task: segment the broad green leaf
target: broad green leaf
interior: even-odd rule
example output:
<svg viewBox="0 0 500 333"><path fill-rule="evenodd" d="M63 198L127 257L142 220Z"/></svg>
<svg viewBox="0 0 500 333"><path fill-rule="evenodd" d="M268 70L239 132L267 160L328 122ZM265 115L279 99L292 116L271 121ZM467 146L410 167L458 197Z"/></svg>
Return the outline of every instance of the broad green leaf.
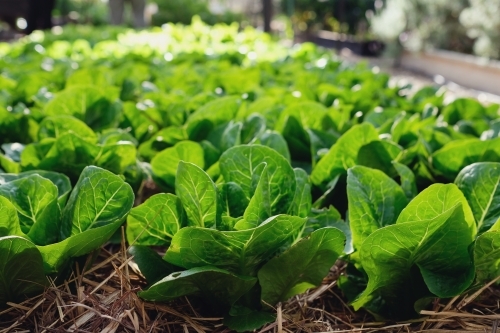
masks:
<svg viewBox="0 0 500 333"><path fill-rule="evenodd" d="M93 130L87 126L84 122L72 116L66 115L57 115L45 118L40 124L40 127L38 133L38 140L42 140L46 138L57 138L63 134L68 132L72 132L80 137L85 140L93 143L97 143L97 137Z"/></svg>
<svg viewBox="0 0 500 333"><path fill-rule="evenodd" d="M293 236L302 228L305 220L301 218L284 215L279 215L269 219L256 228L239 231L221 231L192 227L183 228L175 235L164 259L175 265L187 268L201 267L207 265L215 266L242 275L255 275L259 266L280 248L289 242Z"/></svg>
<svg viewBox="0 0 500 333"><path fill-rule="evenodd" d="M348 170L347 183L348 208L349 212L349 220L352 232L353 246L359 250L367 237L375 231L383 227L394 224L403 208L408 204L408 200L400 186L393 180L386 175L382 171L361 166L356 166Z"/></svg>
<svg viewBox="0 0 500 333"><path fill-rule="evenodd" d="M127 218L127 225L126 230L128 244L133 245L164 246L169 244L172 238L178 230L186 225L186 216L180 200L175 195L162 193L154 195L146 200L145 202L131 210Z"/></svg>
<svg viewBox="0 0 500 333"><path fill-rule="evenodd" d="M141 298L151 301L169 301L182 296L198 296L202 298L213 306L228 308L238 300L243 295L254 286L258 279L252 277L238 276L226 270L210 266L204 266L202 267L196 267L185 271L173 273L152 285L149 289L138 293Z"/></svg>
<svg viewBox="0 0 500 333"><path fill-rule="evenodd" d="M393 162L393 165L399 175L401 186L408 200L412 199L417 195L417 191L415 179L415 176L412 170L405 165L397 162Z"/></svg>
<svg viewBox="0 0 500 333"><path fill-rule="evenodd" d="M172 188L175 186L175 179L179 162L182 161L192 163L204 169L204 154L203 149L200 144L190 141L183 141L176 144L174 147L168 148L157 154L151 161L151 165L154 175L162 181L166 185Z"/></svg>
<svg viewBox="0 0 500 333"><path fill-rule="evenodd" d="M113 224L118 221L121 223L129 211L132 207L134 200L134 196L131 187L119 177L110 172L94 166L90 166L85 168L73 190L66 206L62 212L62 219L61 234L63 239L80 234L90 229Z"/></svg>
<svg viewBox="0 0 500 333"><path fill-rule="evenodd" d="M134 257L134 261L139 267L141 273L146 279L149 285L153 284L170 274L180 270L179 268L168 263L154 250L147 246L138 245L134 245L129 248L128 252Z"/></svg>
<svg viewBox="0 0 500 333"><path fill-rule="evenodd" d="M378 141L373 141L361 147L358 152L357 159L357 164L380 170L390 176L397 174L394 169L393 162L402 153L402 147L389 141L385 141L377 140Z"/></svg>
<svg viewBox="0 0 500 333"><path fill-rule="evenodd" d="M259 180L255 192L248 205L244 213L242 220L235 224L234 228L237 230L251 229L256 227L272 216L271 209L271 191L268 172L266 164L262 164L263 168L259 175Z"/></svg>
<svg viewBox="0 0 500 333"><path fill-rule="evenodd" d="M43 292L44 287L48 286L48 281L44 274L42 258L35 245L28 240L15 236L9 236L7 237L0 237L0 267L0 297L0 306L4 306L6 302L20 302L26 297L33 296Z"/></svg>
<svg viewBox="0 0 500 333"><path fill-rule="evenodd" d="M220 198L219 202L222 208L221 209L223 216L242 217L249 203L249 201L245 195L245 194L239 185L233 182L227 182L222 184L218 185L219 197Z"/></svg>
<svg viewBox="0 0 500 333"><path fill-rule="evenodd" d="M471 234L474 238L477 229L473 214L463 193L459 190L457 186L453 184L433 184L418 194L403 210L399 216L396 223L402 223L432 219L437 215L450 210L458 204L462 205L464 219L470 227Z"/></svg>
<svg viewBox="0 0 500 333"><path fill-rule="evenodd" d="M435 152L432 157L433 166L449 180L453 180L464 167L471 164L479 162L500 162L500 138L483 141L477 139L470 139L453 141L447 144L441 149Z"/></svg>
<svg viewBox="0 0 500 333"><path fill-rule="evenodd" d="M308 217L304 229L302 233L302 237L308 236L313 232L319 229L328 227L332 227L336 228L340 230L344 233L346 241L345 240L344 254L350 254L354 251L352 239L352 233L349 224L342 219L340 214L335 207L331 206L330 207L321 209L311 209L310 215Z"/></svg>
<svg viewBox="0 0 500 333"><path fill-rule="evenodd" d="M466 167L460 172L455 181L455 183L465 196L472 210L479 232L483 232L489 229L500 217L500 163L483 162L473 164Z"/></svg>
<svg viewBox="0 0 500 333"><path fill-rule="evenodd" d="M167 127L154 134L150 139L140 145L138 150L141 157L148 161L152 160L158 153L168 148L169 148L182 141L187 140L187 136L183 128L175 127Z"/></svg>
<svg viewBox="0 0 500 333"><path fill-rule="evenodd" d="M114 128L112 129L107 129L100 132L99 136L98 143L105 146L108 145L113 145L127 142L137 146L138 142L129 131L119 128Z"/></svg>
<svg viewBox="0 0 500 333"><path fill-rule="evenodd" d="M45 106L44 110L45 114L49 116L68 115L73 116L83 121L94 130L100 130L117 126L121 112L121 106L115 102L116 94L114 87L102 88L91 86L82 85L80 86L73 86L66 89L59 93Z"/></svg>
<svg viewBox="0 0 500 333"><path fill-rule="evenodd" d="M26 146L21 156L21 166L24 171L40 169L64 173L75 182L85 167L89 165L96 165L118 174L123 174L126 168L136 163L136 151L134 145L126 142L101 146L86 141L73 133L69 132L60 136L56 139L46 139L38 143Z"/></svg>
<svg viewBox="0 0 500 333"><path fill-rule="evenodd" d="M247 332L256 330L262 327L266 324L272 322L276 320L276 316L271 313L263 311L252 310L252 309L233 306L228 314L224 318L223 324L228 327L228 328L237 332Z"/></svg>
<svg viewBox="0 0 500 333"><path fill-rule="evenodd" d="M19 163L13 160L7 156L0 153L0 169L2 169L6 172L11 173L16 173L20 172L21 168Z"/></svg>
<svg viewBox="0 0 500 333"><path fill-rule="evenodd" d="M308 289L313 288L321 284L322 281L343 251L345 239L343 232L335 228L325 228L314 231L311 235L297 243L281 255L270 260L260 269L258 273L259 283L262 288L262 300L269 304L273 305L280 301L285 301L291 297L304 292Z"/></svg>
<svg viewBox="0 0 500 333"><path fill-rule="evenodd" d="M500 222L498 222L488 231L479 236L476 240L474 246L474 262L476 270L476 278L478 282L485 283L497 278L500 274Z"/></svg>
<svg viewBox="0 0 500 333"><path fill-rule="evenodd" d="M144 110L140 110L135 103L129 102L123 103L123 113L125 120L125 124L131 126L133 135L136 139L141 142L145 141L154 133L158 131L159 126L153 120L149 118Z"/></svg>
<svg viewBox="0 0 500 333"><path fill-rule="evenodd" d="M285 123L283 127L280 132L287 143L292 160L310 161L312 156L311 151L311 145L310 138L308 133L296 118L292 116L287 118Z"/></svg>
<svg viewBox="0 0 500 333"><path fill-rule="evenodd" d="M120 141L116 143L99 146L100 149L98 154L95 159L93 164L110 171L116 174L125 174L127 169L136 165L136 149L133 143L125 141Z"/></svg>
<svg viewBox="0 0 500 333"><path fill-rule="evenodd" d="M323 105L316 102L309 101L297 103L288 107L282 111L280 117L276 126L277 131L282 132L288 117L294 117L297 119L304 129L316 129L321 130L323 127L324 118L328 113L327 108Z"/></svg>
<svg viewBox="0 0 500 333"><path fill-rule="evenodd" d="M228 122L234 118L239 107L240 101L238 97L225 97L210 102L206 104L193 113L188 119L186 123L186 130L190 140L200 141L206 138L207 134L215 127L223 123Z"/></svg>
<svg viewBox="0 0 500 333"><path fill-rule="evenodd" d="M257 114L253 114L248 117L243 124L241 131L241 141L243 144L247 144L251 143L258 137L266 130L266 120L262 116Z"/></svg>
<svg viewBox="0 0 500 333"><path fill-rule="evenodd" d="M369 278L367 288L352 304L356 310L362 306L383 317L398 319L404 319L415 317L424 299L431 297L449 298L460 294L472 283L475 274L472 260L469 249L473 241L473 228L466 220L462 203L457 203L443 212L432 212L429 216L393 225L377 230L369 236L362 245L359 258L362 266ZM425 211L429 211L425 207L421 207ZM421 193L416 199L421 196L426 196Z"/></svg>
<svg viewBox="0 0 500 333"><path fill-rule="evenodd" d="M18 236L25 237L25 234L22 232L17 210L15 206L6 197L0 196L0 237L9 236Z"/></svg>
<svg viewBox="0 0 500 333"><path fill-rule="evenodd" d="M265 131L259 138L260 144L271 148L275 150L286 158L290 163L291 159L290 154L287 143L283 136L277 132L273 131Z"/></svg>
<svg viewBox="0 0 500 333"><path fill-rule="evenodd" d="M58 204L58 189L51 181L36 174L34 174L0 185L0 196L6 197L15 207L17 211L21 230L29 237L31 241L38 245L46 245L58 241L60 224L59 222L60 214L60 210Z"/></svg>
<svg viewBox="0 0 500 333"><path fill-rule="evenodd" d="M44 246L38 246L38 249L42 255L43 258L44 270L46 274L51 274L59 272L67 263L71 258L80 257L98 249L111 238L123 223L123 217L108 224L97 227L92 229L88 229L82 232L69 237L60 242Z"/></svg>
<svg viewBox="0 0 500 333"><path fill-rule="evenodd" d="M221 151L225 151L230 148L241 144L241 137L242 123L238 122L234 122L232 120L224 130L222 134L222 136L220 144L220 149Z"/></svg>
<svg viewBox="0 0 500 333"><path fill-rule="evenodd" d="M218 205L218 194L216 186L208 175L200 168L194 164L180 161L178 167L175 182L176 193L182 204L187 214L187 224L191 226L195 226L207 228L215 228L220 218L217 211Z"/></svg>
<svg viewBox="0 0 500 333"><path fill-rule="evenodd" d="M451 103L446 106L442 112L443 120L452 125L464 119L475 119L484 117L486 113L485 107L475 99L469 98L460 98L455 100Z"/></svg>
<svg viewBox="0 0 500 333"><path fill-rule="evenodd" d="M310 213L312 206L312 202L311 187L307 173L303 169L295 168L294 170L296 182L296 188L293 200L288 212L289 215L303 217L303 218L307 217Z"/></svg>
<svg viewBox="0 0 500 333"><path fill-rule="evenodd" d="M367 123L359 125L353 126L350 130L340 137L338 141L332 146L330 150L316 165L311 174L311 180L313 184L318 186L327 183L339 175L346 173L347 169L356 165L358 153L361 147L373 141L378 140L378 134L375 128L370 124Z"/></svg>
<svg viewBox="0 0 500 333"><path fill-rule="evenodd" d="M216 148L213 144L206 140L204 140L200 143L202 147L204 152L205 168L209 168L213 165L218 162L219 159L221 154L220 150Z"/></svg>
<svg viewBox="0 0 500 333"><path fill-rule="evenodd" d="M22 178L24 178L34 174L37 174L44 178L49 179L53 184L57 186L58 191L59 203L60 207L64 207L66 203L67 198L72 188L71 183L68 177L63 174L55 172L42 170L35 170L33 171L28 171L17 174L0 174L0 185Z"/></svg>
<svg viewBox="0 0 500 333"><path fill-rule="evenodd" d="M234 147L228 150L221 156L220 163L221 174L226 182L233 182L239 185L249 200L253 197L255 187L251 184L258 166L265 162L268 171L271 205L271 214L277 214L286 212L291 204L295 193L296 184L294 171L286 159L276 151L268 147L257 145L251 145L247 146L240 146Z"/></svg>

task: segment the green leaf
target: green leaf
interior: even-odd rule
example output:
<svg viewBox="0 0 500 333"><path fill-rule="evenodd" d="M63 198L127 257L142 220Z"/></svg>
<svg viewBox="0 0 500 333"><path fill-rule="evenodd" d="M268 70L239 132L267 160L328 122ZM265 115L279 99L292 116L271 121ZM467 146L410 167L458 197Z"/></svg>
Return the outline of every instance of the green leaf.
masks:
<svg viewBox="0 0 500 333"><path fill-rule="evenodd" d="M359 249L368 236L378 229L395 223L399 215L408 202L404 192L399 185L380 170L372 169L361 166L356 166L348 170L347 183L347 189L349 216L349 220L352 232L353 244L355 248Z"/></svg>
<svg viewBox="0 0 500 333"><path fill-rule="evenodd" d="M84 231L81 233L71 236L60 242L44 246L38 246L38 249L43 256L44 270L46 274L51 274L59 272L67 263L72 258L80 257L98 249L111 238L123 223L123 218L122 218L105 225Z"/></svg>
<svg viewBox="0 0 500 333"><path fill-rule="evenodd" d="M141 298L151 301L169 301L182 296L199 296L213 306L228 308L255 285L257 279L253 277L238 276L228 271L219 268L207 266L197 267L185 271L173 273L152 285L149 289L138 293Z"/></svg>
<svg viewBox="0 0 500 333"><path fill-rule="evenodd" d="M466 167L460 172L455 181L455 183L465 196L472 210L479 232L483 232L489 229L500 217L500 163L495 163L483 162L473 164Z"/></svg>
<svg viewBox="0 0 500 333"><path fill-rule="evenodd" d="M209 228L216 227L220 218L217 210L218 206L218 195L216 186L208 175L200 168L194 164L180 161L178 167L175 183L176 193L180 200L187 214L187 225Z"/></svg>
<svg viewBox="0 0 500 333"><path fill-rule="evenodd" d="M357 164L376 169L380 170L390 176L395 174L393 163L402 152L402 148L396 144L388 141L373 141L361 147L359 150L357 158Z"/></svg>
<svg viewBox="0 0 500 333"><path fill-rule="evenodd" d="M273 149L282 155L290 162L291 158L287 143L283 136L277 132L273 131L265 131L259 138L260 144L269 147Z"/></svg>
<svg viewBox="0 0 500 333"><path fill-rule="evenodd" d="M139 206L133 208L130 212L127 218L127 225L126 230L128 243L132 245L165 246L169 244L172 238L180 229L186 225L186 216L180 200L173 194L160 193L152 196Z"/></svg>
<svg viewBox="0 0 500 333"><path fill-rule="evenodd" d="M232 330L239 332L244 332L253 331L260 328L266 324L275 321L276 319L275 315L267 312L254 310L246 308L245 307L242 311L240 306L236 312L234 309L236 307L233 307L228 315L224 317L223 324Z"/></svg>
<svg viewBox="0 0 500 333"><path fill-rule="evenodd" d="M22 231L29 237L31 241L38 245L46 245L58 241L60 224L59 225L60 211L58 204L58 189L51 181L38 175L34 174L0 185L0 195L9 199L16 209L18 213L19 223Z"/></svg>
<svg viewBox="0 0 500 333"><path fill-rule="evenodd" d="M255 192L246 209L243 216L244 219L237 223L234 227L237 230L241 230L255 228L267 219L272 216L271 209L271 191L267 167L264 163L260 165L264 168L263 169L260 174L258 183Z"/></svg>
<svg viewBox="0 0 500 333"><path fill-rule="evenodd" d="M80 234L90 229L112 224L118 221L122 222L125 217L132 207L134 200L134 195L130 186L119 177L110 172L94 166L89 166L84 169L62 213L62 221L61 234L63 239Z"/></svg>
<svg viewBox="0 0 500 333"><path fill-rule="evenodd" d="M114 87L106 88L82 85L80 86L73 86L66 89L59 93L45 106L44 111L46 115L51 116L68 115L73 116L83 121L94 130L100 130L117 126L121 113L121 106L113 101L117 97Z"/></svg>
<svg viewBox="0 0 500 333"><path fill-rule="evenodd" d="M221 174L226 182L233 182L239 185L242 189L246 197L250 200L254 193L254 187L252 181L259 165L266 163L268 173L271 203L271 211L272 215L286 212L291 205L295 192L296 184L294 171L286 159L273 149L263 146L255 145L233 147L222 154L220 161Z"/></svg>
<svg viewBox="0 0 500 333"><path fill-rule="evenodd" d="M260 115L256 114L251 114L246 120L243 125L241 132L241 140L243 144L248 144L252 142L263 133L266 129L266 122L265 118Z"/></svg>
<svg viewBox="0 0 500 333"><path fill-rule="evenodd" d="M468 225L470 226L471 234L474 237L476 233L476 225L473 214L463 193L459 190L457 186L453 184L433 184L423 191L408 204L398 217L397 223L401 223L424 220L428 220L434 218L437 214L441 214L453 208L459 203L462 205L464 218Z"/></svg>
<svg viewBox="0 0 500 333"><path fill-rule="evenodd" d="M335 228L325 228L314 231L309 237L303 239L279 256L271 259L259 270L258 274L259 282L262 288L262 300L269 304L273 305L281 301L285 301L291 297L304 292L308 289L313 288L321 284L322 281L343 251L345 239L343 232Z"/></svg>
<svg viewBox="0 0 500 333"><path fill-rule="evenodd" d="M9 236L7 237L0 237L0 267L0 281L3 281L0 285L0 305L5 305L6 302L20 302L26 297L33 296L43 292L44 287L48 285L48 281L44 275L42 257L34 244L23 238L15 236Z"/></svg>
<svg viewBox="0 0 500 333"><path fill-rule="evenodd" d="M249 203L249 201L245 195L245 194L239 185L233 182L229 182L218 185L218 188L222 214L226 216L236 217L235 218L243 216L245 210Z"/></svg>
<svg viewBox="0 0 500 333"><path fill-rule="evenodd" d="M356 125L339 138L339 140L332 146L330 150L316 165L311 174L311 180L314 185L318 185L326 184L337 176L346 173L347 169L356 165L358 153L361 147L373 141L378 140L378 134L375 128L371 124L365 123L366 124Z"/></svg>
<svg viewBox="0 0 500 333"><path fill-rule="evenodd" d="M186 131L190 140L200 141L206 138L208 133L217 126L223 123L231 121L237 113L240 102L239 97L224 97L210 102L206 104L193 113L188 119L186 123Z"/></svg>
<svg viewBox="0 0 500 333"><path fill-rule="evenodd" d="M162 181L166 185L174 189L177 170L180 161L189 162L194 164L204 169L204 154L202 146L196 142L188 141L183 141L176 144L174 147L168 148L157 154L151 161L151 165L154 175Z"/></svg>
<svg viewBox="0 0 500 333"><path fill-rule="evenodd" d="M18 212L15 206L6 197L0 196L0 237L9 236L18 236L25 237L25 234L22 232L20 223L19 222Z"/></svg>
<svg viewBox="0 0 500 333"><path fill-rule="evenodd" d="M500 222L497 221L489 231L484 233L477 238L474 245L474 262L477 274L476 278L479 283L488 282L496 278L500 275Z"/></svg>
<svg viewBox="0 0 500 333"><path fill-rule="evenodd" d="M284 245L303 227L304 219L285 215L279 215L269 219L256 228L239 231L222 231L192 227L183 228L175 235L164 259L175 265L187 268L193 268L207 265L214 266L242 275L255 275L258 267L271 255Z"/></svg>
<svg viewBox="0 0 500 333"><path fill-rule="evenodd" d="M2 169L9 173L16 173L20 172L20 163L16 162L7 156L4 155L0 153L0 169Z"/></svg>
<svg viewBox="0 0 500 333"><path fill-rule="evenodd" d="M27 177L36 174L51 181L55 185L57 186L59 199L58 199L60 207L64 207L66 203L67 198L72 188L71 183L68 177L63 174L55 172L42 170L35 170L33 171L28 171L17 174L0 174L0 185L19 179Z"/></svg>
<svg viewBox="0 0 500 333"><path fill-rule="evenodd" d="M442 112L443 120L452 125L464 119L474 119L483 118L486 113L484 106L475 99L469 98L460 98L455 100L451 103L446 106Z"/></svg>
<svg viewBox="0 0 500 333"><path fill-rule="evenodd" d="M83 139L90 142L95 143L97 142L97 137L93 130L87 126L84 122L72 116L64 115L55 115L57 116L46 117L40 124L38 135L38 140L42 140L46 138L57 138L63 134L71 132L77 135Z"/></svg>
<svg viewBox="0 0 500 333"><path fill-rule="evenodd" d="M413 199L418 193L415 180L415 176L412 170L405 165L397 162L393 162L393 165L399 175L401 186L408 200Z"/></svg>
<svg viewBox="0 0 500 333"><path fill-rule="evenodd" d="M310 213L312 206L312 202L311 187L307 173L303 169L295 168L294 170L296 182L296 188L294 198L288 212L289 215L303 217L303 218L307 217Z"/></svg>
<svg viewBox="0 0 500 333"><path fill-rule="evenodd" d="M473 241L472 228L466 220L461 202L440 214L433 212L433 217L429 219L424 218L390 226L378 230L369 236L362 245L360 252L360 260L369 280L367 288L352 304L356 310L362 307L366 307L371 311L388 318L405 319L417 316L416 310L417 302L428 297L438 297L447 298L461 294L472 283L475 274L472 260L469 249Z"/></svg>
<svg viewBox="0 0 500 333"><path fill-rule="evenodd" d="M221 151L225 151L230 148L241 144L241 137L242 123L230 121L228 125L227 125L222 133L222 139L221 137L220 147Z"/></svg>
<svg viewBox="0 0 500 333"><path fill-rule="evenodd" d="M135 261L139 267L140 271L144 276L148 282L149 285L153 284L160 280L166 276L177 271L182 270L177 267L170 264L163 260L161 256L154 250L147 246L135 245L129 247L128 252L133 256Z"/></svg>
<svg viewBox="0 0 500 333"><path fill-rule="evenodd" d="M167 127L154 134L150 139L140 145L138 150L141 157L148 161L152 160L158 153L168 148L169 148L182 141L187 140L187 136L183 128L175 127Z"/></svg>
<svg viewBox="0 0 500 333"><path fill-rule="evenodd" d="M470 139L453 141L447 144L441 149L435 152L432 157L433 166L449 180L453 180L464 167L471 164L479 162L500 162L500 138L490 140L482 141L478 139Z"/></svg>

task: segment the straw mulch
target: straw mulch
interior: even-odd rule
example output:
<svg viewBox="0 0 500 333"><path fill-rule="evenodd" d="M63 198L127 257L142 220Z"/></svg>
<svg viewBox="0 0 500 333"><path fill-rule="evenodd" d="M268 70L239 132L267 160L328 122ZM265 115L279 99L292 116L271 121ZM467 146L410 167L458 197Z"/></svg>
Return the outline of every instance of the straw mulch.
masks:
<svg viewBox="0 0 500 333"><path fill-rule="evenodd" d="M142 301L135 293L146 285L133 261L123 246L107 246L101 250L96 264L89 270L81 272L78 266L69 280L62 285L49 287L44 294L30 299L18 304L9 304L9 308L0 311L0 333L15 332L99 332L105 333L124 332L198 332L231 332L222 325L222 318L212 318L206 317L186 299L168 304L158 304ZM345 270L341 262L333 267L321 286L278 306L275 310L277 320L264 327L257 332L419 332L433 333L460 332L489 332L496 333L500 317L500 289L493 287L495 280L473 294L454 298L445 303L439 300L435 301L432 311L424 311L422 318L409 322L377 322L367 313L360 311L355 313L348 306L336 284L336 278Z"/></svg>

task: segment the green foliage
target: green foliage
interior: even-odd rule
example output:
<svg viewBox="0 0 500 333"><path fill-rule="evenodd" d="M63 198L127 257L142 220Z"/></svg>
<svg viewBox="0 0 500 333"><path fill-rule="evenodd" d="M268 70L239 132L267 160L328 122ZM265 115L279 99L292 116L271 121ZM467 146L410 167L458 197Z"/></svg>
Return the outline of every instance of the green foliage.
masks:
<svg viewBox="0 0 500 333"><path fill-rule="evenodd" d="M73 259L89 253L97 249L105 243L121 225L132 206L134 198L132 190L120 177L100 168L90 166L85 168L72 191L67 203L58 199L66 196L65 187L69 182L64 176L46 172L22 174L3 178L4 183L0 187L0 210L2 214L0 221L0 248L2 252L2 265L0 273L4 278L6 288L0 290L0 299L2 303L19 300L25 295L31 295L42 290L47 283L45 274L59 275ZM51 179L58 181L59 188L53 183ZM11 269L12 265L16 265L17 269Z"/></svg>
<svg viewBox="0 0 500 333"><path fill-rule="evenodd" d="M74 260L101 247L127 219L126 239L148 286L139 294L147 300L168 301L186 295L219 310L225 324L236 330L251 330L273 319L269 306L319 285L339 256L350 264L338 283L355 308L365 308L376 316L390 320L414 318L432 297L452 297L498 276L500 263L499 217L499 105L484 106L472 99L459 99L446 105L442 93L429 86L408 97L406 88L390 87L388 75L377 74L363 65L349 66L307 43L289 50L250 28L238 32L237 25L208 27L196 19L190 27L167 24L163 29L135 32L113 28L104 32L82 27L65 27L61 36L39 33L24 39L22 43L0 44L0 169L0 274L10 287L1 287L0 301L19 300L42 291L47 278L64 279ZM19 264L19 275L6 273L21 258L34 269ZM37 282L38 288L24 282L24 275ZM133 189L139 198L134 209Z"/></svg>

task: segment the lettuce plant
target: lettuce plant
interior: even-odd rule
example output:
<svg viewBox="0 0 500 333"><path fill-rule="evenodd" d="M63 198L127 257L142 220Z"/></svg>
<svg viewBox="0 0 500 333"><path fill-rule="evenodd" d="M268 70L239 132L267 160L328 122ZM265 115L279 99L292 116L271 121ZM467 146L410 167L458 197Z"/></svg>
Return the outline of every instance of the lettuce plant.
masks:
<svg viewBox="0 0 500 333"><path fill-rule="evenodd" d="M0 245L1 253L0 276L4 282L0 287L0 306L8 301L18 301L25 297L41 292L48 282L46 275L56 277L63 272L72 259L82 256L100 248L122 224L134 201L134 195L130 186L119 177L110 172L90 165L84 169L72 191L69 180L66 176L52 172L38 171L23 173L17 175L5 174L0 175Z"/></svg>
<svg viewBox="0 0 500 333"><path fill-rule="evenodd" d="M473 285L474 280L480 284L497 277L500 263L498 229L500 202L499 198L500 170L499 163L484 162L469 165L460 172L453 184L434 184L421 192L409 202L401 186L381 171L359 166L348 169L347 188L349 203L349 219L352 232L353 246L357 251L351 257L357 268L366 274L367 285L354 299L352 304L356 310L363 307L380 317L389 318L411 318L435 297L447 298L459 295ZM347 291L353 285L344 279L340 284Z"/></svg>
<svg viewBox="0 0 500 333"><path fill-rule="evenodd" d="M312 202L307 174L301 169L292 169L289 162L275 150L262 145L240 145L229 149L222 154L219 163L221 175L216 184L198 165L182 161L178 162L175 184L176 195L168 193L155 195L139 206L132 209L127 221L127 237L139 266L150 283L149 288L138 295L145 299L155 301L167 301L183 296L194 296L226 312L227 323L237 329L241 329L241 322L251 318L269 319L269 315L257 314L263 304L276 304L319 284L343 251L345 239L343 232L338 229L317 224L306 231L307 218L310 214ZM168 246L163 261L156 255L140 246ZM264 323L256 321L257 327Z"/></svg>

